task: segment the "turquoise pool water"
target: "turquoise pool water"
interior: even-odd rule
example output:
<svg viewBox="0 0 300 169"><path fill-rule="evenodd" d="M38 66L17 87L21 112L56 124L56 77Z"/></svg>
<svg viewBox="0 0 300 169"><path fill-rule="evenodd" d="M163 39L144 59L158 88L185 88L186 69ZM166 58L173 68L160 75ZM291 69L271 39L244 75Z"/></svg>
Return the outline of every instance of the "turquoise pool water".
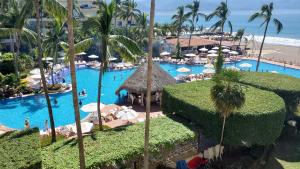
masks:
<svg viewBox="0 0 300 169"><path fill-rule="evenodd" d="M13 128L18 129L24 128L24 121L27 117L30 121L31 127L39 127L40 129L44 129L44 121L49 118L47 108L46 102L43 96L37 95L20 99L0 100L0 124ZM105 104L109 104L119 102L118 98L115 94L115 90L134 72L134 68L130 70L112 71L105 73L103 78L102 101ZM70 93L51 95L52 104L55 97L58 101L58 105L53 105L54 118L56 127L74 123L74 115L72 101L72 94ZM77 69L77 74L78 90L80 91L86 89L88 96L82 99L83 105L93 102L96 102L97 92L98 71L96 70L85 68ZM187 67L193 71L189 73L201 73L205 67L198 65L178 65L166 63L161 63L160 66L174 77L181 74L175 71L181 67ZM260 70L276 71L280 73L289 75L300 78L300 70L288 68L284 68L280 66L265 63L261 63ZM237 68L241 63L249 63L253 65L251 69L253 72L255 69L256 61L244 60L236 63ZM67 73L65 79L68 84L70 81L70 75ZM86 117L89 113L81 112L81 118ZM236 64L229 64L225 66L232 66Z"/></svg>

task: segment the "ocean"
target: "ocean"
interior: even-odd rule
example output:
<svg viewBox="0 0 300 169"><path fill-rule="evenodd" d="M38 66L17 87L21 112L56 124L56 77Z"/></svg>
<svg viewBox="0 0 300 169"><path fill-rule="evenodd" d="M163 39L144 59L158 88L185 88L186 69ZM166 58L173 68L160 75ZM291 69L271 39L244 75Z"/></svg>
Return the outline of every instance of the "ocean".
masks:
<svg viewBox="0 0 300 169"><path fill-rule="evenodd" d="M276 44L280 45L299 46L300 48L300 10L283 10L273 16L279 19L283 25L283 30L277 35L274 23L270 23L269 29L267 34L266 43ZM233 32L235 32L241 28L245 28L246 36L250 37L255 34L255 40L260 41L262 40L262 36L264 31L264 27L259 27L263 21L259 19L249 23L248 20L250 15L254 13L254 11L233 11L228 19L232 22L233 28ZM158 13L156 16L155 21L159 23L172 23L171 19L172 13ZM199 18L198 26L202 25L206 28L208 28L214 24L216 20L212 20L207 23L203 18ZM229 31L227 24L225 27L225 31Z"/></svg>

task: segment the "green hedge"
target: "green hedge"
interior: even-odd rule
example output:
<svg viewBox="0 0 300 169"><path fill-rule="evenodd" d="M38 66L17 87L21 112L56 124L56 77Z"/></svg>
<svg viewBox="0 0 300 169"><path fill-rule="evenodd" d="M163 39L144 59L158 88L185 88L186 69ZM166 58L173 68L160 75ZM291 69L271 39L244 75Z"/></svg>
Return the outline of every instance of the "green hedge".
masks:
<svg viewBox="0 0 300 169"><path fill-rule="evenodd" d="M225 144L234 145L242 145L244 144L251 145L255 144L260 145L265 145L273 142L280 134L283 126L285 111L285 106L283 100L278 96L275 93L262 90L248 86L244 86L244 91L246 95L246 101L244 107L233 113L236 113L229 117L226 124L224 140ZM197 124L202 128L205 136L218 140L220 139L221 127L222 122L220 117L216 110L214 105L210 97L210 90L214 83L211 81L198 81L200 82L184 83L166 87L163 92L163 112L172 117L174 113L191 121Z"/></svg>
<svg viewBox="0 0 300 169"><path fill-rule="evenodd" d="M40 169L42 160L41 159L40 143L39 138L39 131L36 127L35 129L31 129L18 132L17 131L9 133L3 134L5 135L0 136L0 168L3 169Z"/></svg>
<svg viewBox="0 0 300 169"><path fill-rule="evenodd" d="M144 142L144 122L130 126L101 132L97 132L94 136L87 136L84 138L84 142L86 157L86 162L87 168L97 168L122 163L123 160L130 160L139 157L143 154ZM150 150L154 153L159 152L160 148L171 148L176 143L184 142L194 138L194 133L183 125L165 117L151 120L150 133ZM78 168L79 164L78 147L75 141L71 141L67 142L58 142L42 149L43 162L43 168L54 168L58 169L65 168Z"/></svg>
<svg viewBox="0 0 300 169"><path fill-rule="evenodd" d="M297 106L299 101L300 93L300 79L293 77L285 75L279 74L270 73L248 72L244 72L240 81L242 83L256 87L264 90L273 91L284 99L288 113L293 113L297 111Z"/></svg>

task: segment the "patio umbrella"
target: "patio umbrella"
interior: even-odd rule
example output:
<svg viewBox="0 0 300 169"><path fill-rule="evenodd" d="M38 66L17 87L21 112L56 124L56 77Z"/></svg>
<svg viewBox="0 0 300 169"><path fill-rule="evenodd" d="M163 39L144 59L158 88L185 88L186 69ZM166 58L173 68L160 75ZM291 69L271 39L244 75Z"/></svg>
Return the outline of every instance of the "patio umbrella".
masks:
<svg viewBox="0 0 300 169"><path fill-rule="evenodd" d="M110 57L109 60L110 61L114 61L118 59L114 57Z"/></svg>
<svg viewBox="0 0 300 169"><path fill-rule="evenodd" d="M215 72L215 70L210 68L211 69L205 69L204 68L203 73L208 74L214 74Z"/></svg>
<svg viewBox="0 0 300 169"><path fill-rule="evenodd" d="M229 54L233 55L237 55L240 54L236 51L230 51Z"/></svg>
<svg viewBox="0 0 300 169"><path fill-rule="evenodd" d="M30 74L36 75L39 75L40 73L40 69L37 68L32 70L31 69Z"/></svg>
<svg viewBox="0 0 300 169"><path fill-rule="evenodd" d="M251 68L252 66L252 64L246 63L242 63L244 64L240 64L239 67L244 68Z"/></svg>
<svg viewBox="0 0 300 169"><path fill-rule="evenodd" d="M277 74L279 72L275 71L270 71L270 73L274 73Z"/></svg>
<svg viewBox="0 0 300 169"><path fill-rule="evenodd" d="M205 64L204 67L207 68L214 68L214 65L212 64Z"/></svg>
<svg viewBox="0 0 300 169"><path fill-rule="evenodd" d="M52 61L54 59L50 57L46 57L41 60L46 61Z"/></svg>
<svg viewBox="0 0 300 169"><path fill-rule="evenodd" d="M216 47L211 48L214 50L218 50L220 48L216 46Z"/></svg>
<svg viewBox="0 0 300 169"><path fill-rule="evenodd" d="M208 54L207 57L217 57L219 55L217 54Z"/></svg>
<svg viewBox="0 0 300 169"><path fill-rule="evenodd" d="M209 50L208 53L211 54L216 54L218 52L215 50Z"/></svg>
<svg viewBox="0 0 300 169"><path fill-rule="evenodd" d="M226 69L235 70L236 71L240 71L240 69L234 66L229 66L231 67L226 67Z"/></svg>
<svg viewBox="0 0 300 169"><path fill-rule="evenodd" d="M229 47L227 46L222 46L222 48L229 49Z"/></svg>
<svg viewBox="0 0 300 169"><path fill-rule="evenodd" d="M90 103L88 104L87 104L81 107L81 110L85 112L97 112L97 103ZM100 103L100 109L102 109L106 106L104 104Z"/></svg>
<svg viewBox="0 0 300 169"><path fill-rule="evenodd" d="M195 57L198 56L192 53L188 53L190 54L185 54L186 57Z"/></svg>
<svg viewBox="0 0 300 169"><path fill-rule="evenodd" d="M160 53L160 56L167 56L172 54L170 53L165 51L165 52Z"/></svg>
<svg viewBox="0 0 300 169"><path fill-rule="evenodd" d="M223 53L227 53L231 51L228 49L223 49L222 51Z"/></svg>
<svg viewBox="0 0 300 169"><path fill-rule="evenodd" d="M207 52L208 50L208 49L204 47L205 48L200 48L199 51L203 52Z"/></svg>
<svg viewBox="0 0 300 169"><path fill-rule="evenodd" d="M120 111L116 113L116 117L119 119L126 120L134 119L134 118L138 117L138 113L131 109L127 109L127 110Z"/></svg>
<svg viewBox="0 0 300 169"><path fill-rule="evenodd" d="M75 54L77 55L86 55L86 53L84 52L80 52L80 53Z"/></svg>
<svg viewBox="0 0 300 169"><path fill-rule="evenodd" d="M92 59L96 59L100 57L96 55L89 55L88 58Z"/></svg>
<svg viewBox="0 0 300 169"><path fill-rule="evenodd" d="M192 71L190 69L183 67L180 68L178 68L177 71L178 72L184 73Z"/></svg>

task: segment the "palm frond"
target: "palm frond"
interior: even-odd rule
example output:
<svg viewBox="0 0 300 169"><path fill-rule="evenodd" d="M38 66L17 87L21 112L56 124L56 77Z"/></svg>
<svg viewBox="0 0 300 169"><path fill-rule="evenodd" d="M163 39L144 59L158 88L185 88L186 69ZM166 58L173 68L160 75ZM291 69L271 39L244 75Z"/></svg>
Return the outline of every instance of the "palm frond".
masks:
<svg viewBox="0 0 300 169"><path fill-rule="evenodd" d="M254 13L254 14L250 16L248 21L251 22L258 18L264 17L263 16L263 14L258 12Z"/></svg>
<svg viewBox="0 0 300 169"><path fill-rule="evenodd" d="M43 6L47 13L53 17L60 22L62 22L66 20L67 16L67 9L61 4L56 0L43 0Z"/></svg>
<svg viewBox="0 0 300 169"><path fill-rule="evenodd" d="M229 31L230 29L230 36L232 33L233 27L231 21L228 21Z"/></svg>
<svg viewBox="0 0 300 169"><path fill-rule="evenodd" d="M119 35L110 35L109 38L111 41L119 42L117 43L121 44L127 48L132 54L137 55L142 55L143 53L143 51L141 50L136 42L130 39L125 36Z"/></svg>
<svg viewBox="0 0 300 169"><path fill-rule="evenodd" d="M276 27L277 34L278 34L282 31L283 27L283 25L278 19L274 18L273 21Z"/></svg>

